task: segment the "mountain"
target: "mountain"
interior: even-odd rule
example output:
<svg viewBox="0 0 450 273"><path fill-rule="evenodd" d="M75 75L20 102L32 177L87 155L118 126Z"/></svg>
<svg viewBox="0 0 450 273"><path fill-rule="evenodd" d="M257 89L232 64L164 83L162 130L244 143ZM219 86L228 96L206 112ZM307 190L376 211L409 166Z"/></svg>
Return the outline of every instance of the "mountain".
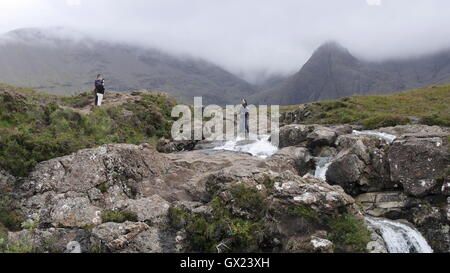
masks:
<svg viewBox="0 0 450 273"><path fill-rule="evenodd" d="M356 94L388 94L413 89L422 88L431 85L445 84L450 82L450 50L415 58L384 61L378 63L361 60L352 55L347 49L336 43L331 42L323 45L317 49L303 67L295 74L282 83L266 91L254 95L249 99L255 103L289 105L317 101L335 99Z"/></svg>
<svg viewBox="0 0 450 273"><path fill-rule="evenodd" d="M129 91L145 89L167 92L180 101L192 103L194 96L203 96L204 103L208 104L213 103L222 104L239 102L242 97L248 97L256 92L252 86L243 80L219 67L206 61L188 57L173 56L159 50L127 45L93 40L64 29L20 29L8 33L0 37L0 81L10 84L44 90L58 94L70 94L85 91L92 90L96 74L101 73L105 75L107 83L107 89L115 91Z"/></svg>

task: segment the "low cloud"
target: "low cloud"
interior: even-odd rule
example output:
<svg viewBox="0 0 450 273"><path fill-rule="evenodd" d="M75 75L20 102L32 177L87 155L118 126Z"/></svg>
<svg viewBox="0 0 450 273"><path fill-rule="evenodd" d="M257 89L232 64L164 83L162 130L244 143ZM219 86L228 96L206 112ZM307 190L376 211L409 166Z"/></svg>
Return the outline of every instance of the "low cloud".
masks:
<svg viewBox="0 0 450 273"><path fill-rule="evenodd" d="M401 58L430 53L450 47L450 17L447 13L450 8L450 1L444 0L280 0L117 0L15 0L0 2L0 32L6 32L17 28L34 27L66 26L100 39L156 47L175 54L186 54L206 59L218 64L231 71L253 81L264 75L279 74L286 75L299 69L318 46L327 40L336 40L356 55L371 60L382 60L388 58Z"/></svg>

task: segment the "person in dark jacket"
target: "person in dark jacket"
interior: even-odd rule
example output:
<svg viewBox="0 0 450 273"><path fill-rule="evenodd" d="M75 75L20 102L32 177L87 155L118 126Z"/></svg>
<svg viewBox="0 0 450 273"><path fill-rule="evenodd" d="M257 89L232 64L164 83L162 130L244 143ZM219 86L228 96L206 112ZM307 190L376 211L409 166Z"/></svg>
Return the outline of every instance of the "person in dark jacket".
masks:
<svg viewBox="0 0 450 273"><path fill-rule="evenodd" d="M98 74L96 79L95 82L95 106L101 106L103 98L105 91L105 86L104 88L105 81L102 76L101 74Z"/></svg>

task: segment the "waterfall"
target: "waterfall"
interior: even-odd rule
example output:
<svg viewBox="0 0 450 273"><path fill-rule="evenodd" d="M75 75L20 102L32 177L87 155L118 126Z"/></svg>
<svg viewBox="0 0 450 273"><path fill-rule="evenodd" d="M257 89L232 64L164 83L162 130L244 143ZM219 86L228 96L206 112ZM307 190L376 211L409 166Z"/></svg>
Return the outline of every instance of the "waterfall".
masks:
<svg viewBox="0 0 450 273"><path fill-rule="evenodd" d="M390 134L374 131L370 130L362 131L353 130L353 134L358 135L365 135L374 136L385 140L386 142L391 143L396 139L396 136Z"/></svg>
<svg viewBox="0 0 450 273"><path fill-rule="evenodd" d="M214 150L222 150L233 151L237 152L248 153L255 157L266 158L270 157L278 151L278 148L272 144L269 140L271 135L262 135L258 136L256 140L248 140L239 137L232 140L227 141L224 145L220 146L214 148Z"/></svg>
<svg viewBox="0 0 450 273"><path fill-rule="evenodd" d="M315 177L320 179L326 181L326 173L328 169L332 162L332 158L330 157L317 157L316 159L315 157L316 165L316 169L314 175Z"/></svg>
<svg viewBox="0 0 450 273"><path fill-rule="evenodd" d="M367 222L376 230L380 233L384 240L389 253L432 253L433 251L423 236L414 228L406 224L396 221L386 219L370 217L366 217Z"/></svg>

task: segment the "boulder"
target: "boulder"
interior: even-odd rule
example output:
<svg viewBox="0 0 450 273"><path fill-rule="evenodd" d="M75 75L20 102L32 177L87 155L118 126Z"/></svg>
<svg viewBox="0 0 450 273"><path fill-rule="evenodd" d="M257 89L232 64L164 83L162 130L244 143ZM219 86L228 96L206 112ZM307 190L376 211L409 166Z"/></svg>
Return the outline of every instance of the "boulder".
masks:
<svg viewBox="0 0 450 273"><path fill-rule="evenodd" d="M334 142L339 135L350 134L352 131L352 127L348 125L335 125L331 126L313 125L309 125L292 124L281 127L279 133L280 148L291 146L295 146L303 144L307 144L309 148L313 149L317 146L330 146L334 145Z"/></svg>
<svg viewBox="0 0 450 273"><path fill-rule="evenodd" d="M399 213L407 206L408 202L408 197L402 192L372 192L359 195L354 200L359 204L364 213L376 217L385 217Z"/></svg>
<svg viewBox="0 0 450 273"><path fill-rule="evenodd" d="M442 181L436 178L440 175L448 168L450 161L450 155L447 148L444 144L443 139L439 137L428 138L424 138L408 137L410 138L401 139L394 141L388 152L388 156L390 167L390 176L392 181L400 183L403 187L405 192L410 195L420 197L432 194L438 194L442 192Z"/></svg>
<svg viewBox="0 0 450 273"><path fill-rule="evenodd" d="M355 195L365 192L374 192L384 190L391 190L397 187L395 183L391 183L389 172L389 164L386 151L388 145L380 139L372 136L350 134L348 135L342 135L337 138L336 143L339 152L334 161L330 165L327 171L327 178L330 183L338 184L343 186L347 193Z"/></svg>
<svg viewBox="0 0 450 273"><path fill-rule="evenodd" d="M326 127L316 127L312 132L308 134L306 138L308 147L313 148L319 146L332 146L334 143L337 137L337 133L331 129Z"/></svg>
<svg viewBox="0 0 450 273"><path fill-rule="evenodd" d="M309 125L305 125L294 124L290 125L287 125L280 128L279 133L279 147L282 148L290 146L296 146L306 141L307 137L307 135L311 132L314 127L315 126Z"/></svg>
<svg viewBox="0 0 450 273"><path fill-rule="evenodd" d="M307 148L301 147L287 147L280 150L276 153L268 160L267 165L273 165L272 169L280 172L287 169L295 169L300 176L304 175L315 168L314 160ZM278 166L279 168L274 167Z"/></svg>
<svg viewBox="0 0 450 273"><path fill-rule="evenodd" d="M426 239L435 252L447 253L450 252L450 222L448 218L448 211L446 207L439 207L427 205L423 206L424 205L415 207L408 211L408 215L410 220Z"/></svg>
<svg viewBox="0 0 450 273"><path fill-rule="evenodd" d="M354 185L358 183L365 166L364 162L359 159L357 155L353 154L346 154L333 161L328 168L326 174L326 178L328 182L332 184L336 184L342 186L347 193L356 194L359 192Z"/></svg>

